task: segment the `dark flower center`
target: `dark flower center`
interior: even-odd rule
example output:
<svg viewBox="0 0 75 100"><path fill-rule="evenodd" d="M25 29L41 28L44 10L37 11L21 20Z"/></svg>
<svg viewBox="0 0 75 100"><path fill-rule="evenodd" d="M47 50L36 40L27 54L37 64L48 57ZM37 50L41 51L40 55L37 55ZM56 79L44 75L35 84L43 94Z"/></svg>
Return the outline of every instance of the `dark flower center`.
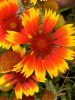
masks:
<svg viewBox="0 0 75 100"><path fill-rule="evenodd" d="M13 69L13 66L20 62L21 58L21 56L17 53L10 50L8 51L6 51L1 57L0 64L2 68L3 71L8 71Z"/></svg>
<svg viewBox="0 0 75 100"><path fill-rule="evenodd" d="M39 55L42 56L48 54L51 48L52 42L50 38L51 37L49 37L45 34L38 34L34 36L33 37L30 42L30 46L33 52L37 54L38 57Z"/></svg>
<svg viewBox="0 0 75 100"><path fill-rule="evenodd" d="M19 31L21 27L20 21L21 22L18 17L12 17L9 19L4 20L4 25L3 25L6 30L17 31Z"/></svg>

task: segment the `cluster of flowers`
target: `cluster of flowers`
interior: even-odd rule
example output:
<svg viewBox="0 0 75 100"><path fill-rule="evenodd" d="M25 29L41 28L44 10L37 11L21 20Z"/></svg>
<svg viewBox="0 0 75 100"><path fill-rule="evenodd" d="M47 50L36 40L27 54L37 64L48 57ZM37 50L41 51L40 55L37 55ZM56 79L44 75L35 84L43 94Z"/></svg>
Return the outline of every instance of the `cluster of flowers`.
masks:
<svg viewBox="0 0 75 100"><path fill-rule="evenodd" d="M22 95L27 95L25 96L33 95L39 91L39 87L37 84L37 82L44 82L47 80L46 77L46 71L48 72L51 78L56 77L58 76L58 72L66 73L65 72L68 68L69 70L68 63L65 61L68 60L73 60L75 55L75 51L71 50L72 48L70 47L75 46L75 37L74 32L75 34L75 29L72 24L68 24L63 26L57 30L55 32L54 28L58 20L59 16L59 14L57 14L51 10L45 10L44 14L42 15L40 14L40 10L33 7L27 10L25 10L19 15L17 14L18 6L18 0L3 0L1 1L0 2L0 46L7 49L2 55L0 61L0 71L1 75L0 80L0 89L3 90L7 90L7 91L13 88L15 88L15 94L17 98L18 99L22 99ZM31 0L35 5L36 1L37 0ZM27 48L24 47L24 45L27 45Z"/></svg>

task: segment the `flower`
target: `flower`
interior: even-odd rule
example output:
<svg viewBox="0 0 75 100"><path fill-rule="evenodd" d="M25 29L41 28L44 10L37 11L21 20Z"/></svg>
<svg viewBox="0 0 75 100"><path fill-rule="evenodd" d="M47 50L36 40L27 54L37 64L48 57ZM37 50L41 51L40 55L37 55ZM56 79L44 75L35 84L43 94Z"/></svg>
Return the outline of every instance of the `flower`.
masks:
<svg viewBox="0 0 75 100"><path fill-rule="evenodd" d="M35 71L35 74L38 80L44 81L45 79L46 73L46 69L47 71L51 77L51 78L59 76L58 75L58 71L65 73L66 70L69 69L68 64L65 60L73 60L75 55L75 53L74 51L70 49L70 47L75 46L75 36L73 34L75 33L75 29L72 24L68 24L63 26L56 31L53 30L59 17L59 15L56 15L56 12L53 13L52 10L45 11L45 13L44 18L40 17L39 9L35 10L36 9L32 8L24 12L22 16L21 15L22 20L22 24L24 27L24 29L23 33L21 33L13 31L8 31L8 33L6 37L7 40L13 43L20 44L28 44L30 49L29 50L28 52L22 60L21 62L14 66L14 71L20 71L25 74L27 78L28 77Z"/></svg>
<svg viewBox="0 0 75 100"><path fill-rule="evenodd" d="M20 72L17 72L17 73L13 71L14 66L13 68L13 66L20 62L22 59L24 55L25 51L24 49L26 48L20 48L18 49L17 47L17 51L14 51L10 50L6 51L1 55L0 62L1 71L0 74L1 75L0 78L0 90L4 91L8 91L12 89L13 89L14 85L15 87L15 94L17 99L22 99L22 94L26 95L27 96L32 95L30 96L34 95L34 93L39 91L39 89L35 81L37 81L36 77L33 75L27 78Z"/></svg>
<svg viewBox="0 0 75 100"><path fill-rule="evenodd" d="M55 96L52 91L45 90L41 95L41 100L54 100Z"/></svg>
<svg viewBox="0 0 75 100"><path fill-rule="evenodd" d="M54 11L55 11L59 10L59 6L57 2L54 0L49 0L45 1L45 2L41 4L40 9L43 10L48 9L46 10L51 9Z"/></svg>
<svg viewBox="0 0 75 100"><path fill-rule="evenodd" d="M18 54L20 53L14 52L11 50L8 51L4 52L1 57L0 62L1 69L3 72L7 71L12 70L14 65L20 62L21 58L22 57Z"/></svg>
<svg viewBox="0 0 75 100"><path fill-rule="evenodd" d="M0 100L7 100L7 97L5 96L0 96Z"/></svg>
<svg viewBox="0 0 75 100"><path fill-rule="evenodd" d="M10 73L5 74L1 77L0 78L0 88L3 88L1 87L6 88L12 87L13 88L14 86L15 90L15 94L17 99L22 99L22 96L23 94L27 96L32 95L30 96L34 95L34 93L39 91L39 89L36 83L33 79L32 76L31 76L27 78L22 74L20 72L18 73L14 72L10 72Z"/></svg>
<svg viewBox="0 0 75 100"><path fill-rule="evenodd" d="M1 55L0 60L0 73L4 73L12 71L14 67L12 67L19 63L22 59L25 53L25 48L23 48L19 47L18 49L17 47L17 52L15 48L15 51L11 50L6 51Z"/></svg>
<svg viewBox="0 0 75 100"><path fill-rule="evenodd" d="M21 25L21 21L16 15L16 13L18 9L18 0L2 0L4 1L0 2L0 46L2 46L4 48L9 49L11 46L12 45L14 46L12 47L17 46L9 42L5 39L6 33L7 35L7 30L18 31L20 31Z"/></svg>

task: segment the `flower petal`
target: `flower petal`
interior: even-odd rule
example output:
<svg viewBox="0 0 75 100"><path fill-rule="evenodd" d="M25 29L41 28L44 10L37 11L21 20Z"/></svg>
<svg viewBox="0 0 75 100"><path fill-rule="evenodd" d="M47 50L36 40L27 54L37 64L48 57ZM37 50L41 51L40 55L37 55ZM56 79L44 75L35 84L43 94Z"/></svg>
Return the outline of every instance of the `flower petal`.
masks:
<svg viewBox="0 0 75 100"><path fill-rule="evenodd" d="M0 29L0 47L8 49L12 46L13 50L15 50L13 49L19 46L20 45L14 44L12 43L7 40L6 41L6 36L7 32L5 32L5 30L1 28Z"/></svg>
<svg viewBox="0 0 75 100"><path fill-rule="evenodd" d="M27 96L29 96L30 92L30 84L26 82L24 84L23 82L22 89L23 89L23 93Z"/></svg>
<svg viewBox="0 0 75 100"><path fill-rule="evenodd" d="M37 78L37 80L39 80L43 82L44 82L47 80L45 79L46 71L43 59L41 57L37 58L37 59L35 67L35 74Z"/></svg>
<svg viewBox="0 0 75 100"><path fill-rule="evenodd" d="M35 10L34 8L31 8L29 9L23 13L22 17L21 15L22 21L22 25L23 25L25 29L25 33L31 36L35 33L38 32L39 26L39 10Z"/></svg>
<svg viewBox="0 0 75 100"><path fill-rule="evenodd" d="M14 78L15 77L11 74L7 74L3 75L0 79L0 85L2 85Z"/></svg>
<svg viewBox="0 0 75 100"><path fill-rule="evenodd" d="M18 0L5 0L2 2L0 2L0 20L1 20L11 17L9 16L14 16L16 14L18 7ZM14 8L14 9L13 10L13 8Z"/></svg>
<svg viewBox="0 0 75 100"><path fill-rule="evenodd" d="M51 58L54 63L57 67L57 69L63 73L65 73L66 70L69 69L67 62L59 56L54 54L53 54L49 56L51 57ZM57 57L55 60L56 55Z"/></svg>
<svg viewBox="0 0 75 100"><path fill-rule="evenodd" d="M38 94L39 89L36 83L31 79L30 78L29 83L31 88L30 89L30 95L33 96L36 91Z"/></svg>
<svg viewBox="0 0 75 100"><path fill-rule="evenodd" d="M43 26L43 31L44 33L49 34L53 29L56 24L57 21L59 17L59 15L56 15L56 12L53 13L51 9L51 12L49 9L48 13L46 9L45 14Z"/></svg>
<svg viewBox="0 0 75 100"><path fill-rule="evenodd" d="M73 24L69 24L65 25L60 28L53 34L52 38L58 38L63 37L74 34L75 32L75 27L74 29Z"/></svg>
<svg viewBox="0 0 75 100"><path fill-rule="evenodd" d="M26 51L26 49L21 47L20 45L15 45L13 46L12 47L13 51L18 52L21 56L22 57L25 55Z"/></svg>
<svg viewBox="0 0 75 100"><path fill-rule="evenodd" d="M63 59L72 60L74 60L75 52L72 50L65 48L53 48L52 53L54 56L55 58L55 56L59 57Z"/></svg>
<svg viewBox="0 0 75 100"><path fill-rule="evenodd" d="M56 39L53 43L60 46L70 47L75 46L75 36L67 36L60 38Z"/></svg>
<svg viewBox="0 0 75 100"><path fill-rule="evenodd" d="M25 35L27 34L23 34L13 31L6 31L9 33L6 35L6 39L10 42L16 44L21 44L28 43L28 41L29 41L27 36Z"/></svg>
<svg viewBox="0 0 75 100"><path fill-rule="evenodd" d="M22 68L22 73L25 73L23 74L27 76L25 77L28 77L33 73L36 61L36 57L34 55L30 55L29 59L27 61L24 65L23 70Z"/></svg>
<svg viewBox="0 0 75 100"><path fill-rule="evenodd" d="M12 70L18 72L21 71L21 67L22 69L28 59L30 55L26 55L28 56L23 57L22 61L16 65L14 66L13 67L15 68Z"/></svg>
<svg viewBox="0 0 75 100"><path fill-rule="evenodd" d="M46 56L45 55L44 62L45 60L45 65L48 72L51 77L52 79L54 75L54 77L58 76L57 66L54 62L50 56L50 55Z"/></svg>
<svg viewBox="0 0 75 100"><path fill-rule="evenodd" d="M22 99L22 87L20 83L21 82L18 82L15 88L15 94L17 98L18 99Z"/></svg>

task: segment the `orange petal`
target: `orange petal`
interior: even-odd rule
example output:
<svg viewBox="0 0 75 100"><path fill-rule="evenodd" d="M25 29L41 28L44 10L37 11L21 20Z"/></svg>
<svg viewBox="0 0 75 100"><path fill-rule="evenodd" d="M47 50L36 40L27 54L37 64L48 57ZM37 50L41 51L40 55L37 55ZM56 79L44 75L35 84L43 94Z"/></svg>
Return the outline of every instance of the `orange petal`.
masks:
<svg viewBox="0 0 75 100"><path fill-rule="evenodd" d="M3 75L0 79L0 85L2 85L9 81L13 79L15 77L11 74L7 74Z"/></svg>
<svg viewBox="0 0 75 100"><path fill-rule="evenodd" d="M51 58L49 54L48 56L45 56L44 61L45 61L45 65L48 72L51 77L52 79L54 75L54 77L58 76L57 66Z"/></svg>
<svg viewBox="0 0 75 100"><path fill-rule="evenodd" d="M59 56L54 54L50 55L51 58L54 62L57 67L57 69L63 73L65 73L65 72L68 68L69 70L67 62ZM56 55L57 57L55 60Z"/></svg>
<svg viewBox="0 0 75 100"><path fill-rule="evenodd" d="M22 61L16 65L14 66L13 67L15 68L12 70L18 72L22 70L20 69L23 68L26 63L26 62L28 59L30 55L26 55L28 56L23 57Z"/></svg>
<svg viewBox="0 0 75 100"><path fill-rule="evenodd" d="M22 74L23 72L26 76L27 77L28 77L33 73L36 61L36 56L34 55L30 55L30 56L24 65L23 69L22 70Z"/></svg>
<svg viewBox="0 0 75 100"><path fill-rule="evenodd" d="M28 39L26 35L24 34L19 33L14 31L6 31L9 33L6 35L6 39L10 42L16 44L23 44L28 42Z"/></svg>
<svg viewBox="0 0 75 100"><path fill-rule="evenodd" d="M43 26L43 32L47 34L48 34L52 31L55 26L59 16L58 14L57 16L55 11L53 14L53 12L49 10L48 12L46 11L45 10L45 14Z"/></svg>
<svg viewBox="0 0 75 100"><path fill-rule="evenodd" d="M65 25L60 28L53 34L52 38L58 38L63 37L74 34L75 32L75 27L74 29L73 24L69 24Z"/></svg>
<svg viewBox="0 0 75 100"><path fill-rule="evenodd" d="M73 60L74 58L75 52L69 49L65 48L53 48L52 52L52 56L53 54L55 58L55 56L62 58L62 59Z"/></svg>
<svg viewBox="0 0 75 100"><path fill-rule="evenodd" d="M29 82L33 92L33 96L36 91L38 94L39 88L35 82L31 79L30 78Z"/></svg>
<svg viewBox="0 0 75 100"><path fill-rule="evenodd" d="M18 82L15 88L15 94L17 98L18 99L22 99L22 87L20 83L21 82Z"/></svg>
<svg viewBox="0 0 75 100"><path fill-rule="evenodd" d="M7 32L4 32L6 31L1 28L0 29L0 46L2 46L4 48L9 49L10 47L14 45L15 46L17 45L12 43L8 41L7 41L5 37L6 37Z"/></svg>
<svg viewBox="0 0 75 100"><path fill-rule="evenodd" d="M24 12L22 16L21 15L22 21L22 25L23 25L25 29L25 33L31 36L37 32L38 32L39 26L39 10L35 10L33 6L32 8L31 8Z"/></svg>
<svg viewBox="0 0 75 100"><path fill-rule="evenodd" d="M26 96L29 96L30 92L30 86L29 82L27 83L26 81L25 84L24 82L22 86L23 92Z"/></svg>
<svg viewBox="0 0 75 100"><path fill-rule="evenodd" d="M32 80L30 79L22 85L23 91L26 96L32 95L30 96L34 95L34 93L39 91L39 89L35 82Z"/></svg>
<svg viewBox="0 0 75 100"><path fill-rule="evenodd" d="M2 20L10 17L11 16L17 15L16 14L18 7L18 0L5 0L2 2L0 2L0 20ZM13 8L14 8L14 9L13 10Z"/></svg>
<svg viewBox="0 0 75 100"><path fill-rule="evenodd" d="M70 47L71 46L75 46L75 37L73 36L67 36L60 38L56 39L53 43L60 46L65 46Z"/></svg>
<svg viewBox="0 0 75 100"><path fill-rule="evenodd" d="M43 59L40 57L38 57L36 62L35 69L35 74L37 78L37 80L39 80L43 82L47 79L45 79L46 71Z"/></svg>

